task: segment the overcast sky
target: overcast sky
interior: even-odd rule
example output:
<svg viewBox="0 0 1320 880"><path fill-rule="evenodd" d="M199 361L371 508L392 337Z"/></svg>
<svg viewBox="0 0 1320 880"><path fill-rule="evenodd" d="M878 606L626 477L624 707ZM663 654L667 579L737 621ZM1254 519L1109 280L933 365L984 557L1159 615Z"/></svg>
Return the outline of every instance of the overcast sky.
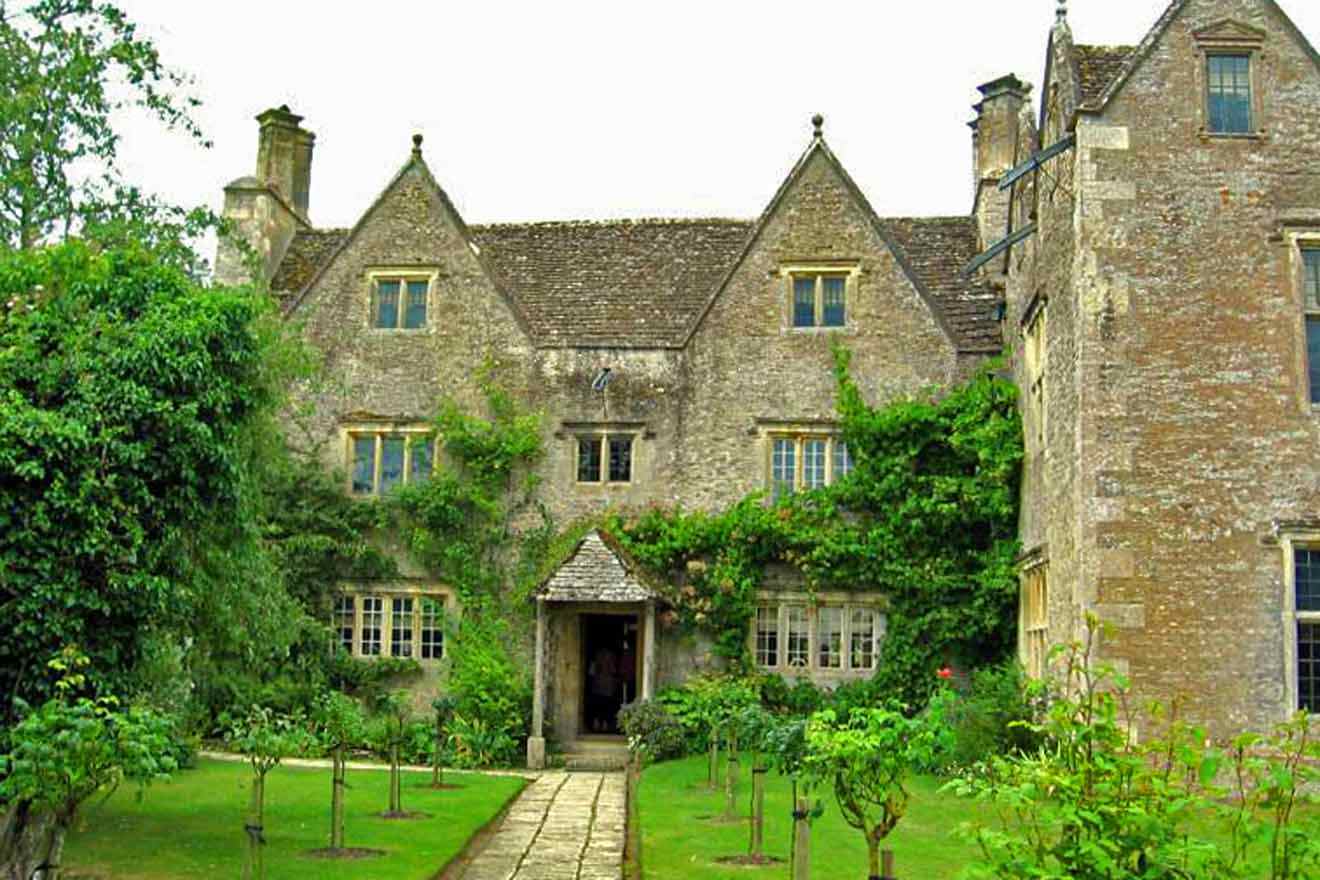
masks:
<svg viewBox="0 0 1320 880"><path fill-rule="evenodd" d="M257 132L255 114L286 102L316 134L310 214L316 226L351 226L407 158L413 132L425 134L425 158L468 222L636 217L757 216L809 141L811 114L824 113L826 138L882 216L963 214L971 205L970 120L976 85L1011 71L1038 86L1056 0L944 0L940 2L720 0L506 2L502 0L413 2L121 0L131 17L156 39L166 61L194 76L203 105L197 117L214 146L210 151L132 119L126 123L122 157L129 178L177 203L221 206L223 185L254 170ZM1078 42L1110 44L1138 42L1164 9L1166 0L1072 0L1068 16ZM1280 3L1312 41L1320 41L1320 1L1284 0Z"/></svg>

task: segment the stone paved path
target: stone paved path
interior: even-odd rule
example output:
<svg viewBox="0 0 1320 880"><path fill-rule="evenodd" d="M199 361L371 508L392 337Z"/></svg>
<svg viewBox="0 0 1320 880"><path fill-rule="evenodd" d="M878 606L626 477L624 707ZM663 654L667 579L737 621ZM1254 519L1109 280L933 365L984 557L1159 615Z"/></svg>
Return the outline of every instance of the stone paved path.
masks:
<svg viewBox="0 0 1320 880"><path fill-rule="evenodd" d="M549 772L527 787L510 808L506 817L462 875L463 880L617 880L621 879L625 829L625 779L623 773L577 773Z"/></svg>

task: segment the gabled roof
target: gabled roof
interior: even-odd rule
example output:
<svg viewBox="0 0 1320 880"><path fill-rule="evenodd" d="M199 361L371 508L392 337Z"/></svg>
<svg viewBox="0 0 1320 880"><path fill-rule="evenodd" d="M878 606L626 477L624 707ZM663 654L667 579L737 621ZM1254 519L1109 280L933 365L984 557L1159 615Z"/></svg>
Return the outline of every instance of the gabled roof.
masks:
<svg viewBox="0 0 1320 880"><path fill-rule="evenodd" d="M749 235L740 254L710 297L688 335L690 340L734 276L738 268L751 252L780 205L803 175L813 159L819 154L827 161L871 223L878 236L890 250L921 298L930 309L936 322L959 351L979 352L998 351L1000 346L998 342L990 346L981 341L979 331L964 339L926 283L927 279L915 269L908 250L900 246L890 226L904 221L882 220L876 215L868 200L829 147L818 130L811 143L780 186ZM960 265L951 278L940 280L948 301L955 301L972 294L972 286L961 280ZM913 252L924 252L928 237L918 232L912 238ZM998 328L988 310L984 322L995 326L995 333L998 340ZM974 241L967 259L975 255L976 249Z"/></svg>
<svg viewBox="0 0 1320 880"><path fill-rule="evenodd" d="M1102 97L1109 86L1123 71L1127 61L1135 50L1133 46L1099 46L1076 44L1072 47L1079 78L1079 104L1084 107L1095 105Z"/></svg>
<svg viewBox="0 0 1320 880"><path fill-rule="evenodd" d="M738 255L752 224L743 220L701 219L693 220L635 220L611 222L559 222L471 226L472 236L507 290L514 291L537 344L546 347L680 347L695 313Z"/></svg>
<svg viewBox="0 0 1320 880"><path fill-rule="evenodd" d="M680 348L685 346L791 184L817 148L825 152L945 332L961 352L998 352L1001 342L990 291L961 277L961 268L977 251L975 225L971 217L879 219L825 144L819 139L809 148L759 221L724 219L663 219L495 224L467 227L418 155L406 164L352 229L303 230L295 234L270 283L289 311L296 308L325 270L351 242L379 204L415 162L472 246L483 268L538 348Z"/></svg>
<svg viewBox="0 0 1320 880"><path fill-rule="evenodd" d="M1089 101L1084 98L1078 112L1101 112L1122 88L1162 38L1172 23L1192 0L1173 0L1140 43L1130 52L1108 84L1098 96ZM1268 10L1277 15L1286 28L1310 56L1318 69L1320 69L1320 55L1291 19L1274 0L1260 0Z"/></svg>
<svg viewBox="0 0 1320 880"><path fill-rule="evenodd" d="M621 603L645 602L656 598L657 593L644 583L640 571L627 558L623 551L607 541L600 531L592 531L583 538L568 558L538 589L536 598L550 602L598 602Z"/></svg>

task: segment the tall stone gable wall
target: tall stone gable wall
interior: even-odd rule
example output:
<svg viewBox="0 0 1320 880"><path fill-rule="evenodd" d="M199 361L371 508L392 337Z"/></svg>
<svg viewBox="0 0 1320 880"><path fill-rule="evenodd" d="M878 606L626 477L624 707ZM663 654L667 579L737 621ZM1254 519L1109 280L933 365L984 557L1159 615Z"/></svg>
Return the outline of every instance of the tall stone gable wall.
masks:
<svg viewBox="0 0 1320 880"><path fill-rule="evenodd" d="M1312 516L1320 499L1320 426L1308 401L1299 273L1293 245L1281 233L1280 218L1295 209L1320 205L1320 70L1280 19L1260 0L1192 0L1102 115L1082 115L1077 122L1075 236L1068 320L1076 351L1051 352L1051 360L1076 357L1075 392L1060 398L1078 433L1051 438L1059 453L1076 457L1076 564L1051 570L1051 589L1098 613L1118 627L1102 654L1128 673L1143 698L1182 699L1190 716L1210 720L1218 733L1271 724L1292 710L1292 695L1285 692L1285 558L1270 534L1274 520ZM1227 18L1266 32L1254 83L1263 101L1262 138L1217 138L1201 135L1204 72L1194 33ZM1060 314L1051 299L1051 332Z"/></svg>
<svg viewBox="0 0 1320 880"><path fill-rule="evenodd" d="M878 403L954 380L959 370L957 351L875 228L864 205L859 204L829 159L817 150L767 221L760 235L701 324L685 354L691 382L684 413L680 492L693 504L706 507L720 506L764 485L768 448L764 434L771 421L804 422L837 420L831 346L837 341L852 351L852 373L871 402ZM857 284L848 301L847 328L834 331L792 327L788 281L780 275L781 266L837 259L860 267Z"/></svg>

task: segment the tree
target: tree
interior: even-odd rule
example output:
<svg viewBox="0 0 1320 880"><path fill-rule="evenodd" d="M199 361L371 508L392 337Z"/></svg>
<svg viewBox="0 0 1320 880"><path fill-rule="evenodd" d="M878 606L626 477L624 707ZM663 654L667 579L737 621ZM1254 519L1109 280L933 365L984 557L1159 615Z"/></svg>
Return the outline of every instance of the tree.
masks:
<svg viewBox="0 0 1320 880"><path fill-rule="evenodd" d="M143 787L176 768L170 753L171 723L160 715L138 707L121 707L115 698L72 698L72 694L82 687L86 658L74 648L67 648L48 665L61 675L56 696L29 713L9 732L10 752L0 758L0 802L4 809L0 831L0 875L7 880L58 880L65 835L75 820L79 807L96 793L129 781Z"/></svg>
<svg viewBox="0 0 1320 880"><path fill-rule="evenodd" d="M408 724L412 714L411 698L409 692L400 690L382 695L377 705L380 715L380 740L386 749L390 766L389 799L388 809L382 815L388 818L406 818L411 815L402 808L401 795L401 749L408 741Z"/></svg>
<svg viewBox="0 0 1320 880"><path fill-rule="evenodd" d="M320 743L332 756L332 786L330 850L340 850L344 849L344 791L346 787L346 751L363 740L365 735L365 719L360 706L355 700L338 691L331 691L318 702L315 719Z"/></svg>
<svg viewBox="0 0 1320 880"><path fill-rule="evenodd" d="M431 704L433 712L434 734L432 757L432 788L444 788L442 760L446 746L447 728L454 715L457 702L452 696L444 695L434 699Z"/></svg>
<svg viewBox="0 0 1320 880"><path fill-rule="evenodd" d="M57 233L67 237L89 213L103 213L109 204L133 201L119 176L116 161L119 139L111 123L112 115L126 108L139 107L169 128L207 145L189 114L199 103L196 98L180 94L191 82L162 63L158 51L116 4L102 0L32 0L23 5L0 0L0 247L28 249ZM91 166L100 175L81 180L74 169Z"/></svg>
<svg viewBox="0 0 1320 880"><path fill-rule="evenodd" d="M907 718L896 704L882 708L854 708L843 722L831 709L813 715L806 729L806 767L813 776L831 786L843 817L848 824L862 832L867 842L870 877L880 877L880 845L904 816L910 797L906 782L917 767L930 766L940 745L941 731L928 717Z"/></svg>
<svg viewBox="0 0 1320 880"><path fill-rule="evenodd" d="M237 609L252 608L254 596L272 596L243 625L278 644L280 620L267 614L281 594L278 571L260 556L248 507L258 482L253 466L284 393L283 361L273 355L284 333L270 300L251 290L206 289L138 247L100 250L75 242L54 247L0 254L0 606L0 719L11 719L16 696L37 703L52 692L34 661L76 642L92 661L87 671L88 692L130 693L144 644L153 633L176 632L178 641Z"/></svg>
<svg viewBox="0 0 1320 880"><path fill-rule="evenodd" d="M752 789L750 810L751 820L751 830L749 844L749 860L755 863L764 862L764 777L767 771L773 745L771 737L777 725L776 719L758 703L743 708L734 719L740 745L751 757Z"/></svg>
<svg viewBox="0 0 1320 880"><path fill-rule="evenodd" d="M243 873L244 880L261 880L265 877L263 851L266 842L264 814L266 776L286 757L303 753L309 744L309 737L294 719L277 715L265 707L252 707L247 716L230 730L229 743L234 750L247 757L252 770L250 812L244 827L247 839L247 853Z"/></svg>

